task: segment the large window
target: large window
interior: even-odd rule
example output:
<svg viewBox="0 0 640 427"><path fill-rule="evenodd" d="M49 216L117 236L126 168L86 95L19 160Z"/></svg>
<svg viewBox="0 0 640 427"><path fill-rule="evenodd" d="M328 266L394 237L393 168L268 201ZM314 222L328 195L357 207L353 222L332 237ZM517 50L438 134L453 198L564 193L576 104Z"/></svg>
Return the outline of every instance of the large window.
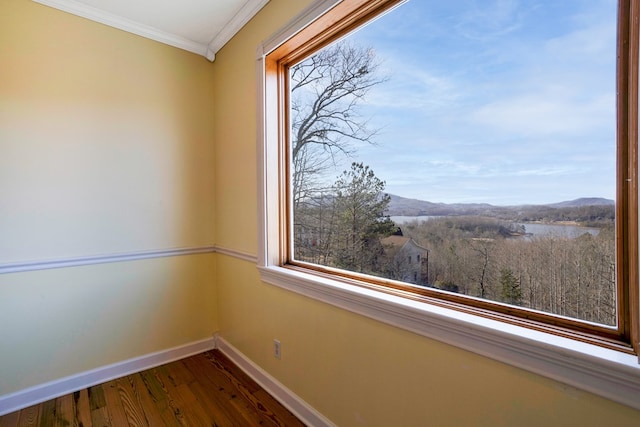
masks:
<svg viewBox="0 0 640 427"><path fill-rule="evenodd" d="M461 295L501 303L500 310L523 308L612 327L618 325L615 236L616 163L616 6L607 0L593 1L537 2L535 6L522 2L409 2L310 55L303 53L301 61L288 63L289 141L289 173L292 235L288 262L331 267L417 285L414 291L459 300Z"/></svg>
<svg viewBox="0 0 640 427"><path fill-rule="evenodd" d="M378 0L317 2L328 10L272 46L263 46L264 126L261 142L264 149L263 203L268 224L263 224L264 266L278 266L294 287L303 277L317 277L313 285L375 292L598 346L629 354L638 354L637 152L638 8L637 1L515 2L439 2Z"/></svg>

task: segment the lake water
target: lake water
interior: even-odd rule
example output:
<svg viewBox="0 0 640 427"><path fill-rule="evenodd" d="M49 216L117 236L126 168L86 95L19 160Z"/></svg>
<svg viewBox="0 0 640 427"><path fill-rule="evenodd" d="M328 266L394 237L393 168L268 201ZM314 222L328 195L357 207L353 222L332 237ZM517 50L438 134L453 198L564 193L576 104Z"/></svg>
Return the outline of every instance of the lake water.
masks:
<svg viewBox="0 0 640 427"><path fill-rule="evenodd" d="M578 237L585 233L591 234L595 236L600 232L598 228L576 226L572 225L544 224L516 223L519 225L524 225L526 233L536 236L541 236L550 235L558 237L562 237L573 238Z"/></svg>
<svg viewBox="0 0 640 427"><path fill-rule="evenodd" d="M419 221L419 222L427 220L436 218L440 218L440 216L390 216L390 219L396 224L404 224L413 221Z"/></svg>
<svg viewBox="0 0 640 427"><path fill-rule="evenodd" d="M595 236L599 233L599 229L597 228L574 226L576 225L547 224L527 223L515 223L518 225L524 225L527 234L534 236L540 236L551 235L557 237L562 237L575 238L585 233L589 233ZM440 218L437 216L391 216L390 219L399 225L414 221L423 221L435 218Z"/></svg>

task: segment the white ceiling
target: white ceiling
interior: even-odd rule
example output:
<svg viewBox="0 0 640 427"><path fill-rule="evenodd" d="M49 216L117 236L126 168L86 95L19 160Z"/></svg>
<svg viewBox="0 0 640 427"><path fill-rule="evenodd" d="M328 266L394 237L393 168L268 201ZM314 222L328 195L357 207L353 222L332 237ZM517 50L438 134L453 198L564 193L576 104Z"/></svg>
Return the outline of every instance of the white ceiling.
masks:
<svg viewBox="0 0 640 427"><path fill-rule="evenodd" d="M258 12L269 0L33 0L33 1L145 37L202 55L213 61L218 50Z"/></svg>

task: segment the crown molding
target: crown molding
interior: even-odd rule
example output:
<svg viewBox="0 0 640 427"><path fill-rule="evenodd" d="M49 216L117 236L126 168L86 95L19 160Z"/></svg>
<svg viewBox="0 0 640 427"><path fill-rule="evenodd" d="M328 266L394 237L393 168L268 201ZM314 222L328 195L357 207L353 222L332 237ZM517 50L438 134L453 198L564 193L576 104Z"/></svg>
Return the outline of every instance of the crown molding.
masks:
<svg viewBox="0 0 640 427"><path fill-rule="evenodd" d="M267 4L269 0L248 0L240 10L236 14L208 44L206 53L206 57L211 61L215 60L215 55L240 29Z"/></svg>
<svg viewBox="0 0 640 427"><path fill-rule="evenodd" d="M99 9L74 0L31 0L37 3L69 13L131 33L203 56L213 62L217 51L221 48L270 0L248 0L236 14L208 44L200 43L175 34L164 31Z"/></svg>
<svg viewBox="0 0 640 427"><path fill-rule="evenodd" d="M205 56L207 52L207 46L201 43L196 42L177 35L160 30L156 28L139 23L85 4L72 0L31 0L37 3L57 9L66 12L131 33L197 54Z"/></svg>

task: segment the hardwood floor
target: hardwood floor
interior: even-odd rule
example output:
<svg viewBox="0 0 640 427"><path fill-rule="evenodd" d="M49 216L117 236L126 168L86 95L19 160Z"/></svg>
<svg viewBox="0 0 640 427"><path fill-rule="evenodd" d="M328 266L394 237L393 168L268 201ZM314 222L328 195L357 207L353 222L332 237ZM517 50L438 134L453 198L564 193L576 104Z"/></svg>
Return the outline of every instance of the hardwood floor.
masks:
<svg viewBox="0 0 640 427"><path fill-rule="evenodd" d="M121 378L67 395L0 417L0 427L29 426L75 426L79 427L132 426L304 426L301 422L216 349L155 368Z"/></svg>

